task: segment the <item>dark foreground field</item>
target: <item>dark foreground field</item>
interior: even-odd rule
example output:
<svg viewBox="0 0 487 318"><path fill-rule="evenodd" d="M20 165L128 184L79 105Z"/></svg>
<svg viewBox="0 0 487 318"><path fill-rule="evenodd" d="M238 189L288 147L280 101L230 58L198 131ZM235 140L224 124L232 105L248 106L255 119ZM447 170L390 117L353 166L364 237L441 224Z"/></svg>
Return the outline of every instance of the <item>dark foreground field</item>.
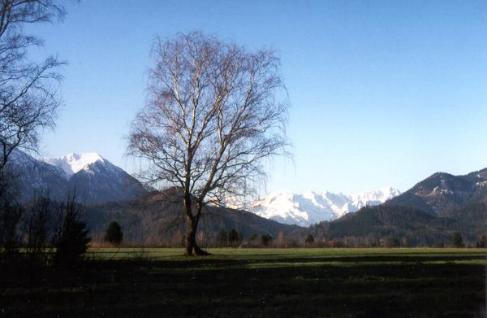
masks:
<svg viewBox="0 0 487 318"><path fill-rule="evenodd" d="M179 256L182 250L168 249L100 249L91 252L86 262L74 269L62 270L18 267L0 272L0 316L21 317L176 317L180 316L203 317L280 317L284 316L309 317L486 317L486 251L477 249L213 249L213 256L202 258L186 258Z"/></svg>

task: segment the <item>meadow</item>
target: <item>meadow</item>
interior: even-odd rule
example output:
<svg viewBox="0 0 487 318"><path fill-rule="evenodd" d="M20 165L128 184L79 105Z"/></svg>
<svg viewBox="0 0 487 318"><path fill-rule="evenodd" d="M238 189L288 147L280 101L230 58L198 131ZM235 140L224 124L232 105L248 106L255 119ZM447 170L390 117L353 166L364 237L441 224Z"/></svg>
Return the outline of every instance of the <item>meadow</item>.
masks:
<svg viewBox="0 0 487 318"><path fill-rule="evenodd" d="M17 267L0 272L0 314L13 317L25 316L34 317L85 317L89 316L152 317L208 316L213 317L304 317L486 317L486 283L487 251L483 249L433 249L429 248L393 249L332 249L310 248L286 249L209 249L212 255L207 257L183 257L182 249L150 248L98 248L89 250L85 261L71 269Z"/></svg>

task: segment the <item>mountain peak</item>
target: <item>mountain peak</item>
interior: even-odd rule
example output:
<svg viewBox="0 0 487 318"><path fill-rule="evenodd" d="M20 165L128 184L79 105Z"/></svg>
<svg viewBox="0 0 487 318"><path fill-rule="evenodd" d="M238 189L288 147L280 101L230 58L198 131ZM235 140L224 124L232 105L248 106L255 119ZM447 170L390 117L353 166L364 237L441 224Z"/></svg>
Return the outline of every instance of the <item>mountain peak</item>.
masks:
<svg viewBox="0 0 487 318"><path fill-rule="evenodd" d="M105 159L99 154L95 152L90 152L86 153L70 153L60 158L48 159L45 161L63 170L68 177L69 177L84 169L90 165L96 162L100 162L104 163Z"/></svg>

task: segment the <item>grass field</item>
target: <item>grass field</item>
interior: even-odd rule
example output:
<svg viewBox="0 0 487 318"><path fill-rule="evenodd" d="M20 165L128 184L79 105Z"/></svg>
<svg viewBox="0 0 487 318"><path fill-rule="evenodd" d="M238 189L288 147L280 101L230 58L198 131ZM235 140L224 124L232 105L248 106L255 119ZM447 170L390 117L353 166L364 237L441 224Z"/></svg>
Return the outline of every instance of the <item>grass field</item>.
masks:
<svg viewBox="0 0 487 318"><path fill-rule="evenodd" d="M40 269L18 268L0 273L0 315L16 317L22 316L77 317L98 316L113 317L176 317L180 316L203 317L278 317L285 316L308 317L486 317L486 285L487 251L480 249L210 249L210 257L182 257L182 249L136 248L108 249L110 248L90 249L85 263L73 269L44 268Z"/></svg>

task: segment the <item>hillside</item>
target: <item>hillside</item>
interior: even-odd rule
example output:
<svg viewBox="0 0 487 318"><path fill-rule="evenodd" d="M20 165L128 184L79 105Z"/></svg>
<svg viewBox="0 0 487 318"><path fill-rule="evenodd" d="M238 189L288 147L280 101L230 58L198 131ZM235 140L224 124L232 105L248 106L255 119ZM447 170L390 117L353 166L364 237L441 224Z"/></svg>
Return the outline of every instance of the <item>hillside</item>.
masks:
<svg viewBox="0 0 487 318"><path fill-rule="evenodd" d="M393 206L401 206L412 207L441 216L448 215L451 211L460 209L470 204L474 204L480 202L487 203L487 168L479 171L474 172L464 175L456 176L446 173L436 173L417 184L409 190L398 196L388 201L387 204Z"/></svg>
<svg viewBox="0 0 487 318"><path fill-rule="evenodd" d="M86 218L95 240L101 241L106 228L111 221L116 221L120 223L125 234L125 241L133 244L180 245L185 232L186 222L182 209L183 207L181 199L172 189L164 192L153 192L132 201L104 204L87 208ZM288 236L301 236L304 229L297 226L287 225L260 217L252 213L240 210L208 206L202 213L198 234L198 238L202 245L215 239L217 233L221 230L227 230L235 229L247 240L252 234L269 234L275 238L281 232Z"/></svg>
<svg viewBox="0 0 487 318"><path fill-rule="evenodd" d="M393 198L381 205L372 207L365 207L355 213L350 213L334 221L321 223L309 229L318 237L328 239L346 239L356 244L377 244L385 239L392 240L394 245L416 246L421 245L425 246L449 244L453 233L460 232L467 243L474 244L483 235L487 235L487 169L458 176L445 173L436 173L415 185L414 187L400 195Z"/></svg>

